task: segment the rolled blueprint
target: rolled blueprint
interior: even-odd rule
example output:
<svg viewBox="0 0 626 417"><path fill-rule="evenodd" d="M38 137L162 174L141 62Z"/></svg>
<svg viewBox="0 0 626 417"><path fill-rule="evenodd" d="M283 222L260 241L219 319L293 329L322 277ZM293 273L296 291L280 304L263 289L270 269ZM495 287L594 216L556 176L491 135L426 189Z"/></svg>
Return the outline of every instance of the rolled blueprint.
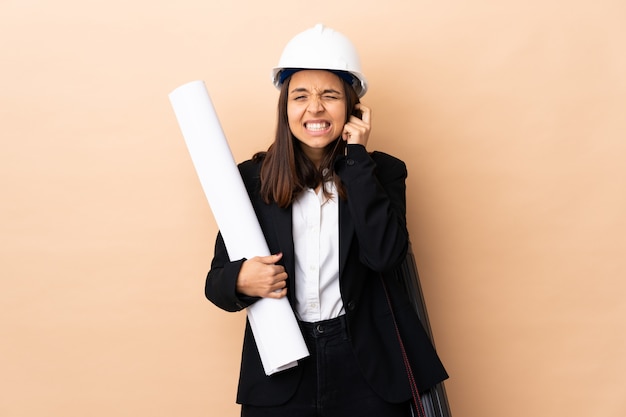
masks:
<svg viewBox="0 0 626 417"><path fill-rule="evenodd" d="M203 81L193 81L179 87L170 93L169 97L193 163L210 206L225 243L227 251L231 260L271 255L243 182L205 85ZM307 348L295 317L287 298L277 299L262 298L247 308L247 316L252 329L266 375L269 375L296 366L298 360L310 355Z"/></svg>

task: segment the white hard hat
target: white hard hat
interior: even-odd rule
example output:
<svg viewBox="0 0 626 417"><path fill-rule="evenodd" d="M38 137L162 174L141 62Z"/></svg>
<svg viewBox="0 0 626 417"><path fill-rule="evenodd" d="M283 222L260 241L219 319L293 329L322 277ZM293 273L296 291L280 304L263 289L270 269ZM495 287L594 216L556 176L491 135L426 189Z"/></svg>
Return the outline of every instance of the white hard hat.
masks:
<svg viewBox="0 0 626 417"><path fill-rule="evenodd" d="M317 24L316 26L300 33L290 40L283 51L278 64L272 71L272 82L279 89L287 74L292 72L283 70L304 69L320 69L350 73L353 79L351 84L360 98L367 92L367 81L362 73L360 60L356 49L350 40L344 35L321 24Z"/></svg>

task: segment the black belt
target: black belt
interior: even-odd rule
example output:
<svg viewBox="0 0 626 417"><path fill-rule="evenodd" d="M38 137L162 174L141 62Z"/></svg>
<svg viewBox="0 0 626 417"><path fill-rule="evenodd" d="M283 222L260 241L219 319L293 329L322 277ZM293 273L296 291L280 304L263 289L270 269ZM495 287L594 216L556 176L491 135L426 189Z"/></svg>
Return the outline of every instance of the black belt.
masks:
<svg viewBox="0 0 626 417"><path fill-rule="evenodd" d="M305 336L321 337L334 335L346 332L346 322L345 315L342 315L337 318L315 322L309 322L299 321L299 324Z"/></svg>

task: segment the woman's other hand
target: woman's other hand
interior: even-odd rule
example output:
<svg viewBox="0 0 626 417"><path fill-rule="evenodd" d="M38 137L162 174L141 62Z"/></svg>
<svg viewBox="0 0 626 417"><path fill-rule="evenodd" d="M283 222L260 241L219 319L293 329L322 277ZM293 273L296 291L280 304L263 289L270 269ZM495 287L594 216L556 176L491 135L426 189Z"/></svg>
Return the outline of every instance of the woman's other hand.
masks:
<svg viewBox="0 0 626 417"><path fill-rule="evenodd" d="M275 264L282 258L282 253L260 257L255 257L244 261L238 276L236 290L240 293L248 296L280 299L287 295L287 290L286 285L287 275L283 266Z"/></svg>

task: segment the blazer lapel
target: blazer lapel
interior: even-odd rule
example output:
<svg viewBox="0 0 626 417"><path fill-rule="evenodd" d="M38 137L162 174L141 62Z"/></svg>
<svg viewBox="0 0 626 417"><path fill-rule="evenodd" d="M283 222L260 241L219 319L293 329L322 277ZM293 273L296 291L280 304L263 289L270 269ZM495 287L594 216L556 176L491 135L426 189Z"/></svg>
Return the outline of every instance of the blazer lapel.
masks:
<svg viewBox="0 0 626 417"><path fill-rule="evenodd" d="M284 209L279 207L275 204L271 204L273 228L275 235L277 246L283 254L282 262L289 277L289 285L293 288L295 281L295 259L293 238L292 231L292 211L291 206Z"/></svg>

